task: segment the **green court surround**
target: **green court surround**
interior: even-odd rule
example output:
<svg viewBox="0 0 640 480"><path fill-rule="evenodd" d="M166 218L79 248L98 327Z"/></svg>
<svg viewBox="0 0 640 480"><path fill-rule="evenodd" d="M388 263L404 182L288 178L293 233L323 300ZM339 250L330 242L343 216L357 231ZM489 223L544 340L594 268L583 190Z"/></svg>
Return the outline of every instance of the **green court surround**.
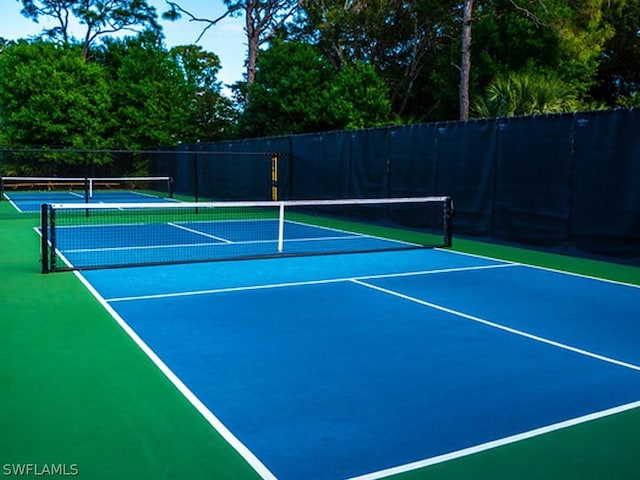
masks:
<svg viewBox="0 0 640 480"><path fill-rule="evenodd" d="M76 466L79 478L98 479L253 479L259 477L206 421L135 344L72 273L45 275L39 273L39 239L33 228L38 219L17 217L0 211L0 469L17 464L56 465ZM506 479L640 479L640 409L630 411L393 477L397 480ZM548 254L457 239L454 248L471 253L538 265L640 285L640 269L626 266Z"/></svg>

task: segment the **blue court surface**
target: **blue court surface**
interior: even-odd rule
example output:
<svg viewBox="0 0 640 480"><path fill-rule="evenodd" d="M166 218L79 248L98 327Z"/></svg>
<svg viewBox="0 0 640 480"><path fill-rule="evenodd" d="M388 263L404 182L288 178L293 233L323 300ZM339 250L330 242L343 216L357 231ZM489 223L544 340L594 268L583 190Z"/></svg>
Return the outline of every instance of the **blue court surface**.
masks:
<svg viewBox="0 0 640 480"><path fill-rule="evenodd" d="M633 286L441 250L410 251L271 259L87 271L79 274L119 322L194 405L263 477L285 480L379 478L553 430L640 405L640 288Z"/></svg>
<svg viewBox="0 0 640 480"><path fill-rule="evenodd" d="M277 219L259 220L226 220L191 222L166 222L121 224L56 226L57 238L56 249L64 258L67 264L79 267L93 266L140 265L162 262L166 263L278 255L278 243L279 223ZM284 254L344 252L416 247L410 243L335 229L303 224L286 220L283 224Z"/></svg>
<svg viewBox="0 0 640 480"><path fill-rule="evenodd" d="M79 190L57 191L9 191L4 192L5 198L11 203L18 212L25 213L30 213L39 212L42 204L46 203L50 204L61 203L76 203L80 204L86 201L84 191ZM172 199L154 195L150 193L122 190L102 190L94 192L89 201L91 203L137 203L142 202L147 203L173 201Z"/></svg>

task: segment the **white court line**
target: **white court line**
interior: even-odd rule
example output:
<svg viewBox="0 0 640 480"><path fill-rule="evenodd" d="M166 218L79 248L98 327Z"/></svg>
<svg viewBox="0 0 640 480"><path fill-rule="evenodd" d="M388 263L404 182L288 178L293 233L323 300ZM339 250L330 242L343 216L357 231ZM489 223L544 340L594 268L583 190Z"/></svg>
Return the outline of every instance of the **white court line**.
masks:
<svg viewBox="0 0 640 480"><path fill-rule="evenodd" d="M508 437L485 443L461 450L407 464L355 477L349 480L375 480L469 455L491 449L583 423L640 407L640 401L598 412ZM247 448L238 440L226 428L173 373L137 335L128 326L107 303L78 272L76 274L123 328L126 332L130 334L143 351L156 363L161 370L217 431L238 450L243 457L248 456L249 462L263 478L276 479L273 475ZM352 278L310 282L300 282L289 284L247 287L242 287L235 289L223 289L144 297L133 297L129 299L158 298L166 296L212 293L233 290L243 290L259 288L273 288L279 286L287 286L300 285L311 283L325 283L349 280L358 280ZM520 266L516 263L505 263L496 265L457 268L419 272L408 272L396 274L361 277L363 279L382 278L392 276L401 276L442 273L444 272ZM123 301L128 299L112 299L107 301ZM232 438L231 442L225 432Z"/></svg>
<svg viewBox="0 0 640 480"><path fill-rule="evenodd" d="M168 222L167 225L198 235L217 240L221 242L229 244L234 243L227 239L194 229L181 225L172 222Z"/></svg>
<svg viewBox="0 0 640 480"><path fill-rule="evenodd" d="M213 294L240 291L244 291L302 286L345 282L357 280L366 280L375 279L438 274L465 271L481 270L488 269L518 266L518 264L512 263L501 263L501 264L478 266L416 271L397 273L371 275L355 277L341 277L330 279L302 281L281 283L258 285L231 287L214 289L167 293L124 297L117 297L106 299L107 302L117 302L158 299Z"/></svg>
<svg viewBox="0 0 640 480"><path fill-rule="evenodd" d="M89 253L98 252L125 251L148 250L158 249L181 248L188 248L204 246L219 246L226 245L219 242L216 243L212 242L199 242L201 243L185 244L150 245L136 246L114 247L89 248L71 249L64 249L63 251L67 253Z"/></svg>
<svg viewBox="0 0 640 480"><path fill-rule="evenodd" d="M56 225L56 230L77 229L93 229L97 228L99 229L103 228L122 227L128 227L132 226L137 227L146 226L150 224L139 222L133 222L131 223L109 224L87 224L83 225L79 224L73 225ZM95 203L90 204L95 206Z"/></svg>
<svg viewBox="0 0 640 480"><path fill-rule="evenodd" d="M227 247L242 245L249 245L270 244L277 245L277 240L253 240L234 242L222 239L209 235L208 237L216 240L220 243L205 242L186 244L143 245L139 246L109 247L67 249L63 250L68 253L80 253L97 252L146 250L158 248L185 248L211 246ZM343 241L363 238L358 236L341 236L339 237L322 237L302 238L285 240L285 244L295 242L319 242L331 240ZM78 228L78 226L70 226L66 227L57 227L58 229L63 228ZM271 254L266 251L265 257ZM99 227L103 227L107 225L96 225ZM208 258L203 258L203 260L211 260ZM215 258L210 259L215 260Z"/></svg>
<svg viewBox="0 0 640 480"><path fill-rule="evenodd" d="M5 193L3 194L7 201L20 213L24 213L12 199Z"/></svg>
<svg viewBox="0 0 640 480"><path fill-rule="evenodd" d="M482 444L430 458L348 479L349 480L376 480L422 468L524 440L573 426L633 409L640 408L640 401L624 405L579 417ZM353 282L363 286L444 312L527 338L575 353L640 372L640 366L601 355L515 329L498 324L439 305L424 301L395 291L372 285L354 278Z"/></svg>
<svg viewBox="0 0 640 480"><path fill-rule="evenodd" d="M452 309L433 303L403 294L399 292L370 284L358 279L354 279L353 282L368 288L372 289L425 306L491 327L556 347L619 366L631 369L636 371L640 371L640 366L622 361L609 357L601 355L566 344L528 333L524 331L512 328Z"/></svg>
<svg viewBox="0 0 640 480"><path fill-rule="evenodd" d="M264 480L277 480L274 474L224 425L180 379L135 332L105 300L80 272L74 271L76 276L113 318L116 322L157 367L204 418L239 454L260 476Z"/></svg>
<svg viewBox="0 0 640 480"><path fill-rule="evenodd" d="M591 421L627 411L638 408L640 408L640 401L635 402L594 413L550 425L518 434L488 442L464 449L426 459L347 479L348 480L376 480L411 471L452 460L531 438Z"/></svg>
<svg viewBox="0 0 640 480"><path fill-rule="evenodd" d="M563 270L533 264L523 263L518 263L523 267L542 270L565 275L588 279L597 281L636 288L640 289L640 285L626 282L599 277ZM456 255L495 261L502 261L509 262L509 260L502 259L476 254L459 251L445 248L437 248L438 251Z"/></svg>

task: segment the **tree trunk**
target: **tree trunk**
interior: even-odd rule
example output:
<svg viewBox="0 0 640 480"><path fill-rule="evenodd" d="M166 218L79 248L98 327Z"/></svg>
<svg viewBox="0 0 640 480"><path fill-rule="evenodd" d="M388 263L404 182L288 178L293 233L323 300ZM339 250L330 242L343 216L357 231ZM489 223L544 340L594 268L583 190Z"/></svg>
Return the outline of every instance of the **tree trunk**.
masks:
<svg viewBox="0 0 640 480"><path fill-rule="evenodd" d="M462 56L460 70L459 101L459 116L460 120L468 120L469 116L469 82L471 65L472 21L472 16L473 0L465 0L464 4L462 28Z"/></svg>
<svg viewBox="0 0 640 480"><path fill-rule="evenodd" d="M255 79L257 58L260 41L260 36L261 32L256 28L254 16L256 7L255 2L246 2L245 15L245 28L247 36L248 49L247 54L246 74L247 76L246 80L248 85L251 85Z"/></svg>

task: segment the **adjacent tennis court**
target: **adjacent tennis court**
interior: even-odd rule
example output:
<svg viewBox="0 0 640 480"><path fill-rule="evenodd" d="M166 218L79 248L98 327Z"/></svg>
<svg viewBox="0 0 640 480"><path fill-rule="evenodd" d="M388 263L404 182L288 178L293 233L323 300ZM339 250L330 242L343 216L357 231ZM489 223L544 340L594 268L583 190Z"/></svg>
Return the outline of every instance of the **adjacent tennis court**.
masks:
<svg viewBox="0 0 640 480"><path fill-rule="evenodd" d="M0 177L0 200L7 200L19 213L29 213L40 212L42 203L88 203L159 202L172 201L173 193L172 189L173 179L169 177L94 177L79 178L69 177Z"/></svg>
<svg viewBox="0 0 640 480"><path fill-rule="evenodd" d="M264 478L299 479L378 478L540 434L640 405L640 325L636 319L640 306L639 287L441 250L413 250L375 253L87 271L81 275L116 318L194 404Z"/></svg>

